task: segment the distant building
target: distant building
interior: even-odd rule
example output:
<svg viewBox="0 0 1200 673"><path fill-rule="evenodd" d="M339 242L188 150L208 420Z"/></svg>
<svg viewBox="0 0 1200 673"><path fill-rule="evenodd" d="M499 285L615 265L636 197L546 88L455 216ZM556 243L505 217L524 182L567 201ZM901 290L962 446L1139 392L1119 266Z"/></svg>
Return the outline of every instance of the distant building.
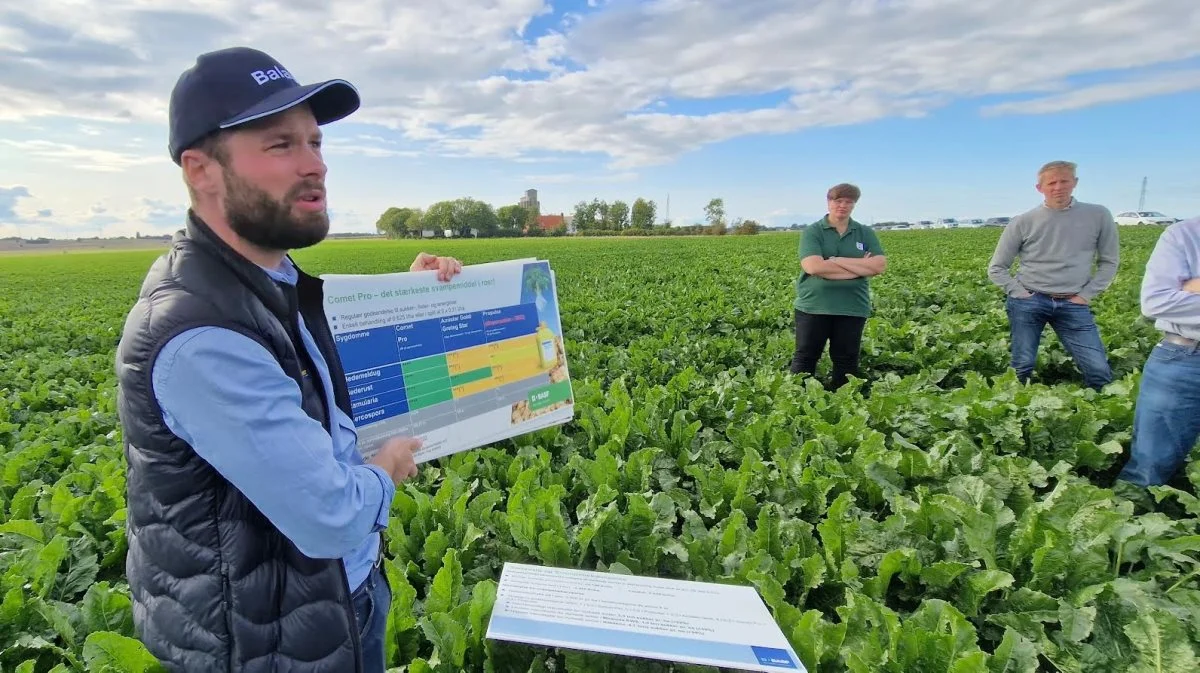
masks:
<svg viewBox="0 0 1200 673"><path fill-rule="evenodd" d="M528 189L520 200L518 205L524 208L540 210L540 204L538 200L537 189Z"/></svg>
<svg viewBox="0 0 1200 673"><path fill-rule="evenodd" d="M537 218L537 227L548 233L560 228L565 228L567 225L565 216L561 214L557 215L542 215Z"/></svg>

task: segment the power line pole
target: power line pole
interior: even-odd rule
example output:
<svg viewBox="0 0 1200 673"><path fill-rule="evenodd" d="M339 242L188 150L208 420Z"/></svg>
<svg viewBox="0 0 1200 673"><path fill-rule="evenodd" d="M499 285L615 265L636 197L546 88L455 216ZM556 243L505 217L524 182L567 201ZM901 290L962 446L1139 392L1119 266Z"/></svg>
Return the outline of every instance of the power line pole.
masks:
<svg viewBox="0 0 1200 673"><path fill-rule="evenodd" d="M1139 201L1138 210L1141 211L1145 209L1145 202L1147 186L1147 177L1144 177L1142 183L1140 196Z"/></svg>

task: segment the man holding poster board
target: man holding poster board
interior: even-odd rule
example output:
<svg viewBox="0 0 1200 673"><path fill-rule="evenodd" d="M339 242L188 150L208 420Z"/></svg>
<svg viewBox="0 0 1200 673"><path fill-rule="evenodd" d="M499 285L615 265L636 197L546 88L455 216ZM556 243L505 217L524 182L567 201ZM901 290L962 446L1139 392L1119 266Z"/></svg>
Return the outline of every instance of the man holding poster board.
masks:
<svg viewBox="0 0 1200 673"><path fill-rule="evenodd" d="M360 455L343 368L326 321L327 292L319 279L299 270L287 253L322 242L329 230L320 126L351 114L360 105L356 89L340 79L301 85L284 66L262 51L237 47L203 54L179 78L170 99L170 151L191 197L187 218L166 252L150 267L117 348L118 408L127 463L127 562L135 633L151 654L172 670L235 672L280 667L296 673L328 671L384 672L384 630L392 597L381 570L382 542L396 485L416 474L416 440L396 436L381 444L367 461ZM438 286L447 285L463 268L456 259L420 254L409 270Z"/></svg>

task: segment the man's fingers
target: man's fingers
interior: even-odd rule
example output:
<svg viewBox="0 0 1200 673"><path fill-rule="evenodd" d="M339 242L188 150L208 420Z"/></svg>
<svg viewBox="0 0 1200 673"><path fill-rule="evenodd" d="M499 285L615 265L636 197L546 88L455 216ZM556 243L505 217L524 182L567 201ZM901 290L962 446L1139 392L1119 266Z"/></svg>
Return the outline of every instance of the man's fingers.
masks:
<svg viewBox="0 0 1200 673"><path fill-rule="evenodd" d="M455 275L462 271L462 265L460 261L452 257L441 257L437 258L438 278L442 281L449 281Z"/></svg>
<svg viewBox="0 0 1200 673"><path fill-rule="evenodd" d="M416 271L425 270L430 256L426 252L421 252L416 257L410 267L410 271Z"/></svg>
<svg viewBox="0 0 1200 673"><path fill-rule="evenodd" d="M402 447L413 453L423 445L420 439L416 437L403 437L396 440L396 442Z"/></svg>

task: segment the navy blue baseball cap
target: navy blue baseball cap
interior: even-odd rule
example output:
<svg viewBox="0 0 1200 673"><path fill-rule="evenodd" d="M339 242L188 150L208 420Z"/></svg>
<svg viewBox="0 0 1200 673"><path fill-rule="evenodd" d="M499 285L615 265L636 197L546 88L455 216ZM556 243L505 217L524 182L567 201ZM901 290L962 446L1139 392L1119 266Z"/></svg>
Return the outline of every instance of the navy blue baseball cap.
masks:
<svg viewBox="0 0 1200 673"><path fill-rule="evenodd" d="M234 47L201 54L191 67L181 74L172 92L169 107L169 149L172 161L181 164L181 154L210 133L269 116L307 101L319 125L345 118L359 108L360 98L356 88L345 80L335 79L303 85L275 59L260 50L243 47Z"/></svg>

